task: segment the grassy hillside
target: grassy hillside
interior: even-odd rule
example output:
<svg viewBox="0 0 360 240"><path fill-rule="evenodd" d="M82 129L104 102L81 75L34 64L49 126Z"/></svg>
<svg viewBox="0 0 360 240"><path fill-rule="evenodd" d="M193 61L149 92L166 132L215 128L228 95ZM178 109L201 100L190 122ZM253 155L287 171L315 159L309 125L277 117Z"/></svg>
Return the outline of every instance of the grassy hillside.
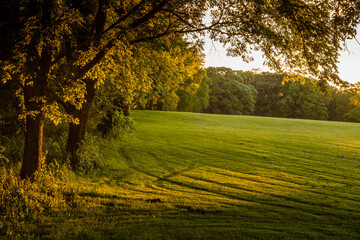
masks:
<svg viewBox="0 0 360 240"><path fill-rule="evenodd" d="M232 116L169 112L132 111L136 124L136 132L122 141L111 141L102 148L105 164L103 168L90 175L73 179L70 185L76 192L73 197L78 209L68 216L51 217L47 224L43 223L38 231L49 237L85 239L279 239L360 239L360 124L336 122L284 119L244 116Z"/></svg>

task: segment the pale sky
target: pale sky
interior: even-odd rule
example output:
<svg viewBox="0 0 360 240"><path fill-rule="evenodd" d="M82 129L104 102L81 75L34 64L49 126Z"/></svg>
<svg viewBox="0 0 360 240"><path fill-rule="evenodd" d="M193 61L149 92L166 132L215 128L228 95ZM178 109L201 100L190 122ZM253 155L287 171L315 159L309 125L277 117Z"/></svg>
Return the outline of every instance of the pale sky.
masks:
<svg viewBox="0 0 360 240"><path fill-rule="evenodd" d="M204 52L206 56L205 61L205 67L222 67L222 66L230 68L234 70L241 70L245 71L250 70L254 68L261 68L262 71L271 71L267 68L263 64L262 52L255 52L253 55L254 59L255 60L249 63L243 62L241 58L237 58L231 57L226 56L226 50L222 46L222 44L216 43L208 39L205 41ZM353 83L360 81L360 45L354 40L352 40L347 42L348 51L341 52L341 56L339 66L340 77L344 80ZM360 41L360 30L356 38Z"/></svg>

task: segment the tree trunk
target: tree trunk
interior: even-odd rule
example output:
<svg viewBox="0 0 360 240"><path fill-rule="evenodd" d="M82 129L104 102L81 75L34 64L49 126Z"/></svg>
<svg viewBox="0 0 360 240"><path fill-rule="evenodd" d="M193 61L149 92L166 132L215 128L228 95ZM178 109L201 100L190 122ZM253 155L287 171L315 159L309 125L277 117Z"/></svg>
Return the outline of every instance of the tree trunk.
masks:
<svg viewBox="0 0 360 240"><path fill-rule="evenodd" d="M42 154L43 136L44 118L44 114L39 114L34 117L32 116L27 116L26 121L26 125L25 142L23 159L21 171L20 176L23 179L29 178L33 178L36 172L40 172L41 170Z"/></svg>
<svg viewBox="0 0 360 240"><path fill-rule="evenodd" d="M81 143L85 138L86 131L89 117L90 111L95 95L95 81L88 79L84 81L86 81L86 94L85 98L86 102L84 103L82 108L79 110L70 104L65 104L64 106L67 113L79 119L79 124L71 123L69 124L69 128L67 144L67 153L69 153L71 166L73 170L77 170L80 164L79 159L76 155L76 153L79 148Z"/></svg>
<svg viewBox="0 0 360 240"><path fill-rule="evenodd" d="M50 70L49 62L51 58L47 51L43 50L41 57L41 59L45 63L40 65L40 74L36 79L27 79L24 89L24 104L27 115L26 118L26 124L25 141L22 165L20 176L23 179L30 178L34 178L36 173L41 171L41 170L43 139L43 133L45 114L42 109L44 105L44 103L38 99L46 98L46 91L48 84L48 80L47 76ZM29 83L33 80L32 84Z"/></svg>
<svg viewBox="0 0 360 240"><path fill-rule="evenodd" d="M85 136L89 114L88 112L83 112L77 116L79 120L79 124L71 123L69 124L69 128L67 144L67 151L70 155L71 166L73 170L76 170L79 166L80 163L78 158L76 155L76 153L79 148L81 143L85 138Z"/></svg>
<svg viewBox="0 0 360 240"><path fill-rule="evenodd" d="M154 103L152 99L150 101L149 99L149 104L148 109L150 110L154 110Z"/></svg>
<svg viewBox="0 0 360 240"><path fill-rule="evenodd" d="M123 109L123 113L125 117L129 117L130 115L130 108L127 104Z"/></svg>

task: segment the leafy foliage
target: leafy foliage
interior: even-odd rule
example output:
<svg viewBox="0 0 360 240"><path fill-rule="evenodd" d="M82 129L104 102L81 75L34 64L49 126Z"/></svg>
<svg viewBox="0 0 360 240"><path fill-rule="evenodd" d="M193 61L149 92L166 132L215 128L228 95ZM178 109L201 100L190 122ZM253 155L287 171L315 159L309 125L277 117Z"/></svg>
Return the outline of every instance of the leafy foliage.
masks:
<svg viewBox="0 0 360 240"><path fill-rule="evenodd" d="M20 127L20 123L17 117L20 111L19 107L19 103L16 97L16 92L17 86L12 82L4 83L0 81L0 135L13 135L18 131Z"/></svg>
<svg viewBox="0 0 360 240"><path fill-rule="evenodd" d="M45 123L44 138L44 158L46 164L52 164L57 163L61 164L66 164L65 157L66 159L66 148L65 148L68 135L67 132L68 124L63 122L57 125L48 119Z"/></svg>
<svg viewBox="0 0 360 240"><path fill-rule="evenodd" d="M276 117L280 116L280 109L278 103L284 96L287 86L283 84L283 80L284 74L268 73L265 72L260 74L251 74L252 77L249 80L249 84L253 85L258 92L255 107L254 115Z"/></svg>
<svg viewBox="0 0 360 240"><path fill-rule="evenodd" d="M113 116L113 126L110 132L108 137L112 138L113 139L117 139L121 138L126 134L132 134L135 130L134 122L132 118L130 117L124 116L123 112L117 111L116 110Z"/></svg>
<svg viewBox="0 0 360 240"><path fill-rule="evenodd" d="M309 80L303 83L299 80L291 83L290 84L285 94L285 96L279 103L279 107L283 116L293 118L303 118L310 119L327 120L328 114L326 104L326 100L323 93L318 89L316 88L314 83Z"/></svg>
<svg viewBox="0 0 360 240"><path fill-rule="evenodd" d="M147 102L152 105L151 107L163 110L175 110L180 99L176 92L180 90L187 92L194 92L199 86L201 81L202 71L200 69L203 62L202 56L200 52L179 35L175 35L161 40L148 46L149 50L147 55L150 62L148 71L152 81L152 87L147 96Z"/></svg>
<svg viewBox="0 0 360 240"><path fill-rule="evenodd" d="M15 134L17 135L8 136L4 136L0 135L0 143L1 149L0 153L5 161L11 164L16 164L21 161L23 154L24 137L20 134Z"/></svg>
<svg viewBox="0 0 360 240"><path fill-rule="evenodd" d="M247 61L252 59L251 54L252 50L261 50L267 59L266 64L274 69L281 70L295 74L308 75L324 84L329 80L338 84L342 83L337 74L337 59L339 55L339 51L342 47L341 43L348 37L355 37L356 27L359 22L360 5L358 1L315 1L287 0L285 1L249 1L241 2L225 1L224 7L212 11L213 18L224 19L235 24L227 25L220 24L219 31L211 32L213 38L229 46L229 55L240 56Z"/></svg>
<svg viewBox="0 0 360 240"><path fill-rule="evenodd" d="M222 114L252 114L255 109L255 104L257 91L252 85L248 85L243 83L244 82L242 78L230 69L226 68L208 68L207 70L208 76L212 79L213 83L211 87L211 91L210 100L209 106L206 111L211 113Z"/></svg>
<svg viewBox="0 0 360 240"><path fill-rule="evenodd" d="M349 113L344 114L344 119L348 121L355 122L360 122L360 107L356 107L354 108L348 112Z"/></svg>
<svg viewBox="0 0 360 240"><path fill-rule="evenodd" d="M343 90L339 90L335 88L330 88L331 99L328 105L329 119L330 120L340 121L344 121L344 114L345 114L352 110L354 107L351 103L351 99L353 95Z"/></svg>
<svg viewBox="0 0 360 240"><path fill-rule="evenodd" d="M101 141L98 136L91 135L87 135L83 141L82 140L81 144L76 153L76 156L79 162L79 167L75 170L79 173L85 174L88 173L93 170L102 166L102 157L100 153L100 145Z"/></svg>
<svg viewBox="0 0 360 240"><path fill-rule="evenodd" d="M184 90L178 90L177 93L178 97L179 95L180 100L177 106L177 110L179 111L190 112L203 112L209 105L209 101L210 97L209 95L210 91L210 87L212 84L212 80L206 75L206 71L202 69L196 76L202 78L199 88L195 89L195 91L193 92L188 92Z"/></svg>

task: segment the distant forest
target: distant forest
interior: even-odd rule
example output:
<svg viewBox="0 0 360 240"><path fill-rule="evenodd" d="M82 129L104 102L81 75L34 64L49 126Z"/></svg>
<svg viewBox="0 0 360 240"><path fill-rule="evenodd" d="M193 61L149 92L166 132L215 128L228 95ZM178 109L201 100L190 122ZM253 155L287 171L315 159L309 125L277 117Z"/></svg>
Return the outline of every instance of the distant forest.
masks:
<svg viewBox="0 0 360 240"><path fill-rule="evenodd" d="M209 67L203 76L198 88L193 91L177 90L176 94L163 96L156 104L149 105L144 109L210 113L217 114L252 115L272 117L295 118L320 120L343 121L360 122L360 108L355 106L354 102L356 98L352 92L345 88L340 88L329 85L325 87L319 87L314 80L302 77L294 77L290 78L283 74L265 72L261 73L254 73L250 71L236 71L223 67Z"/></svg>

